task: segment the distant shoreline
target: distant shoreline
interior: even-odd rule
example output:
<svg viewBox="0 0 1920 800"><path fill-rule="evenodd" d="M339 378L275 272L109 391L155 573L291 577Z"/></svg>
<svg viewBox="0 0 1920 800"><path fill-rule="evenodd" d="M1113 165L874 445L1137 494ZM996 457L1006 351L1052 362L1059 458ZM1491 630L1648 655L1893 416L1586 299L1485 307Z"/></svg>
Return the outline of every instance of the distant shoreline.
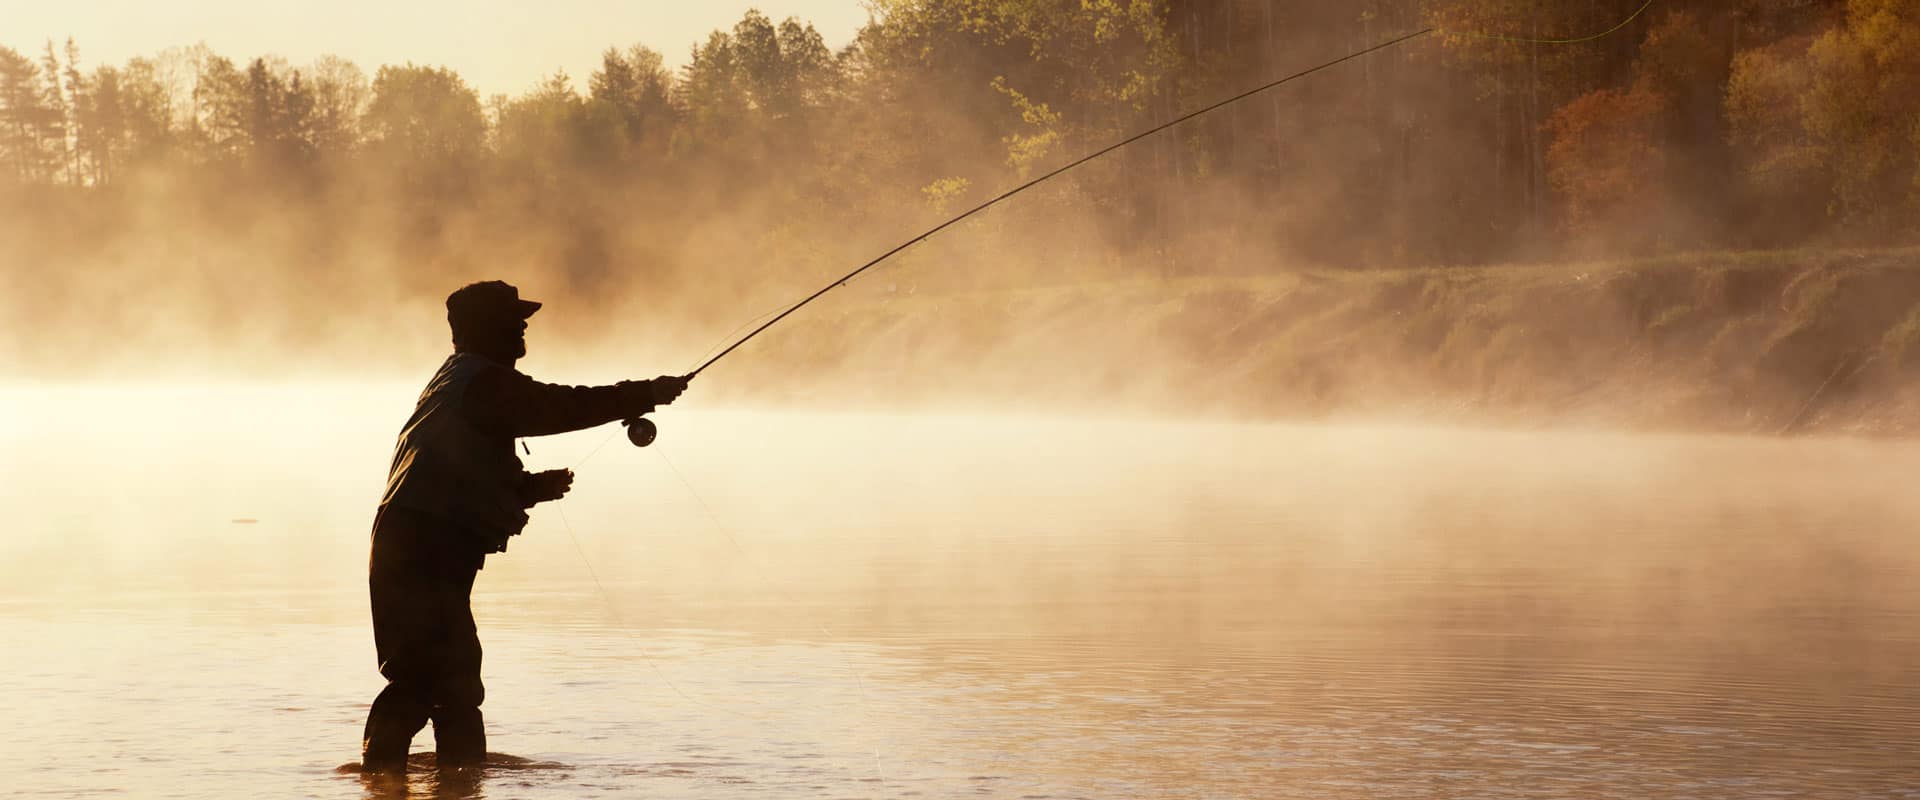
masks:
<svg viewBox="0 0 1920 800"><path fill-rule="evenodd" d="M921 295L819 309L756 345L759 354L726 367L734 375L716 389L738 399L816 405L852 402L911 406L965 403L1154 409L1214 416L1296 419L1385 417L1611 428L1906 436L1920 431L1920 247L1903 249L1708 253L1614 262L1291 273L1271 276L1106 283L1030 290Z"/></svg>

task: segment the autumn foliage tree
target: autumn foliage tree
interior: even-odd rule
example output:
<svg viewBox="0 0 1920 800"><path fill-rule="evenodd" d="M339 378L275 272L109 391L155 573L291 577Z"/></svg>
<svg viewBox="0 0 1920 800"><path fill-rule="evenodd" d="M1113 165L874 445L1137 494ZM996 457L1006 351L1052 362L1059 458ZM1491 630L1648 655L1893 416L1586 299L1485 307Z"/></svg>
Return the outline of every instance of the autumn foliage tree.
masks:
<svg viewBox="0 0 1920 800"><path fill-rule="evenodd" d="M1708 36L1698 14L1682 10L1665 16L1648 30L1636 54L1628 87L1597 89L1557 109L1548 121L1548 181L1560 203L1563 228L1583 239L1636 249L1713 239L1721 235L1717 196L1724 194L1725 128L1718 90L1729 69L1730 52Z"/></svg>
<svg viewBox="0 0 1920 800"><path fill-rule="evenodd" d="M1729 129L1729 140L1739 194L1737 215L1748 222L1761 244L1778 244L1804 238L1818 228L1827 215L1829 188L1832 182L1826 157L1807 126L1801 103L1813 87L1813 71L1805 54L1811 41L1806 37L1797 37L1740 52L1734 59L1724 101Z"/></svg>
<svg viewBox="0 0 1920 800"><path fill-rule="evenodd" d="M1812 86L1801 107L1805 127L1831 178L1833 211L1843 220L1883 231L1909 223L1915 217L1915 189L1920 183L1920 86L1920 0L1850 0L1844 24L1822 34L1807 51L1812 69Z"/></svg>
<svg viewBox="0 0 1920 800"><path fill-rule="evenodd" d="M1639 86L1624 90L1604 89L1589 93L1556 111L1547 124L1553 139L1548 151L1549 183L1563 202L1564 223L1575 234L1592 237L1642 228L1640 224L1672 210L1672 194L1664 179L1670 170L1662 132L1672 104L1665 96L1650 88Z"/></svg>

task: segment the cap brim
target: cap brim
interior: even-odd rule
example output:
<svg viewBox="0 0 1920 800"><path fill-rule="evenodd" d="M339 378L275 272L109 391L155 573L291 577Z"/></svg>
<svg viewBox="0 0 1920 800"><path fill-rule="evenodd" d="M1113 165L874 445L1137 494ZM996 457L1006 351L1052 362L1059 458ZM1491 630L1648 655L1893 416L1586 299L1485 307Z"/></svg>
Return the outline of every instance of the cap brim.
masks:
<svg viewBox="0 0 1920 800"><path fill-rule="evenodd" d="M515 300L515 308L520 318L524 319L530 317L542 307L542 303L526 300Z"/></svg>

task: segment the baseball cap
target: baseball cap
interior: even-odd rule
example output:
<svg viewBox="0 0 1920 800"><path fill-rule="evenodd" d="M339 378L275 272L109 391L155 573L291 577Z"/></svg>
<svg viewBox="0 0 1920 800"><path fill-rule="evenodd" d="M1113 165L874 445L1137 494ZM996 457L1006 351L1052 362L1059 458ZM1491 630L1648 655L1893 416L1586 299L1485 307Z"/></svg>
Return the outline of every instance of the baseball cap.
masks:
<svg viewBox="0 0 1920 800"><path fill-rule="evenodd" d="M468 284L450 294L445 301L450 318L500 318L523 319L531 316L542 307L542 303L520 299L517 288L503 281L494 280Z"/></svg>

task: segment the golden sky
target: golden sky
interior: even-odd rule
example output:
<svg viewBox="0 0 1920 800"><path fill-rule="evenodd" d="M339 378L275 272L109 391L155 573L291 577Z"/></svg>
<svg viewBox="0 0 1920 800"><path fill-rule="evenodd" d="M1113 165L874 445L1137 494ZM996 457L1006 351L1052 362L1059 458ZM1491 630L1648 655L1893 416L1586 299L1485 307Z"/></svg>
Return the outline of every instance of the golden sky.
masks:
<svg viewBox="0 0 1920 800"><path fill-rule="evenodd" d="M205 40L216 52L240 63L260 55L281 55L299 67L326 53L342 56L360 65L370 77L380 64L409 62L452 67L485 97L495 93L520 94L557 69L564 69L581 91L605 47L643 43L661 52L670 66L684 64L691 45L716 28L729 27L749 8L758 8L776 21L792 15L814 23L830 47L844 46L868 16L861 0L469 0L328 0L319 3L269 0L0 0L0 43L37 58L48 39L63 42L71 35L79 45L83 69Z"/></svg>

